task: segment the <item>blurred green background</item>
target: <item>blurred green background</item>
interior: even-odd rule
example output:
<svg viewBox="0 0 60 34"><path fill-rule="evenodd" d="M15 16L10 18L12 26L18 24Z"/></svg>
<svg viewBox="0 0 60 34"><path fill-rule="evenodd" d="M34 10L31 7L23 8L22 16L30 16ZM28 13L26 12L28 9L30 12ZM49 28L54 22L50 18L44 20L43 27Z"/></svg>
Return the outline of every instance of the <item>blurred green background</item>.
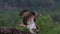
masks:
<svg viewBox="0 0 60 34"><path fill-rule="evenodd" d="M19 12L23 10L23 9L27 9L35 12L39 12L43 15L39 17L39 20L38 18L36 24L38 24L40 29L39 34L60 34L60 0L0 0L0 27L10 27L15 28L21 31L27 32L28 30L29 29L18 26L18 24L22 23L22 17L19 16Z"/></svg>

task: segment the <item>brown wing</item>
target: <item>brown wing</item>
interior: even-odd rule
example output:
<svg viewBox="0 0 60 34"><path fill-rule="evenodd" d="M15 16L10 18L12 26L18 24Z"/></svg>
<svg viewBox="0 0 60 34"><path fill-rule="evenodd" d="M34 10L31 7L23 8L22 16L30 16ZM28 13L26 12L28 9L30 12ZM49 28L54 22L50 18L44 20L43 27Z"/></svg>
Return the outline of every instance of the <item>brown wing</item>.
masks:
<svg viewBox="0 0 60 34"><path fill-rule="evenodd" d="M27 25L27 18L24 17L23 20L23 24L26 25Z"/></svg>

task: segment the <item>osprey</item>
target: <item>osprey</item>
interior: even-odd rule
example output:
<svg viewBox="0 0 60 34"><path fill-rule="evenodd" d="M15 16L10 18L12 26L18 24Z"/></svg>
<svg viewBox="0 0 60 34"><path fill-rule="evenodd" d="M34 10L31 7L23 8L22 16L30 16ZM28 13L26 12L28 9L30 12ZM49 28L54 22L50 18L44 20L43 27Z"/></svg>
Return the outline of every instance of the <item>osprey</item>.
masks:
<svg viewBox="0 0 60 34"><path fill-rule="evenodd" d="M28 10L23 10L19 15L23 17L23 24L21 24L21 26L26 27L28 28L31 33L36 33L32 30L34 30L38 31L38 26L36 24L36 19L38 18L39 14L38 12L38 14Z"/></svg>

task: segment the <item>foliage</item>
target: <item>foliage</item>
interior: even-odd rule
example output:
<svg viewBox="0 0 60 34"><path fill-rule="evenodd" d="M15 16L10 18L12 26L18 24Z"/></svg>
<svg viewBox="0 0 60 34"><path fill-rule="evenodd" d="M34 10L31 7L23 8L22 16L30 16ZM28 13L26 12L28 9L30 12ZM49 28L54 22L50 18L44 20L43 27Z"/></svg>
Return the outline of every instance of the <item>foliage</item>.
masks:
<svg viewBox="0 0 60 34"><path fill-rule="evenodd" d="M50 16L48 15L44 16L40 16L38 20L37 19L37 23L40 29L39 34L60 34L60 25L57 23L53 25L53 22ZM29 30L22 27L18 27L17 25L17 28L23 31L27 32Z"/></svg>

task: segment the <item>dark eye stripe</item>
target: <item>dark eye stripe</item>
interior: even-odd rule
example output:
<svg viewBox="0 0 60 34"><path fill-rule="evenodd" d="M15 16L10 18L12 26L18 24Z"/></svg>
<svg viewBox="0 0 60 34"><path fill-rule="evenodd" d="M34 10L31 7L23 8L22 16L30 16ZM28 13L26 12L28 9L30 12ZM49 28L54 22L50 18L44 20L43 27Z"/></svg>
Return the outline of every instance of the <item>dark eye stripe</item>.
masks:
<svg viewBox="0 0 60 34"><path fill-rule="evenodd" d="M31 11L32 15L36 15L34 14L36 13L32 12Z"/></svg>

